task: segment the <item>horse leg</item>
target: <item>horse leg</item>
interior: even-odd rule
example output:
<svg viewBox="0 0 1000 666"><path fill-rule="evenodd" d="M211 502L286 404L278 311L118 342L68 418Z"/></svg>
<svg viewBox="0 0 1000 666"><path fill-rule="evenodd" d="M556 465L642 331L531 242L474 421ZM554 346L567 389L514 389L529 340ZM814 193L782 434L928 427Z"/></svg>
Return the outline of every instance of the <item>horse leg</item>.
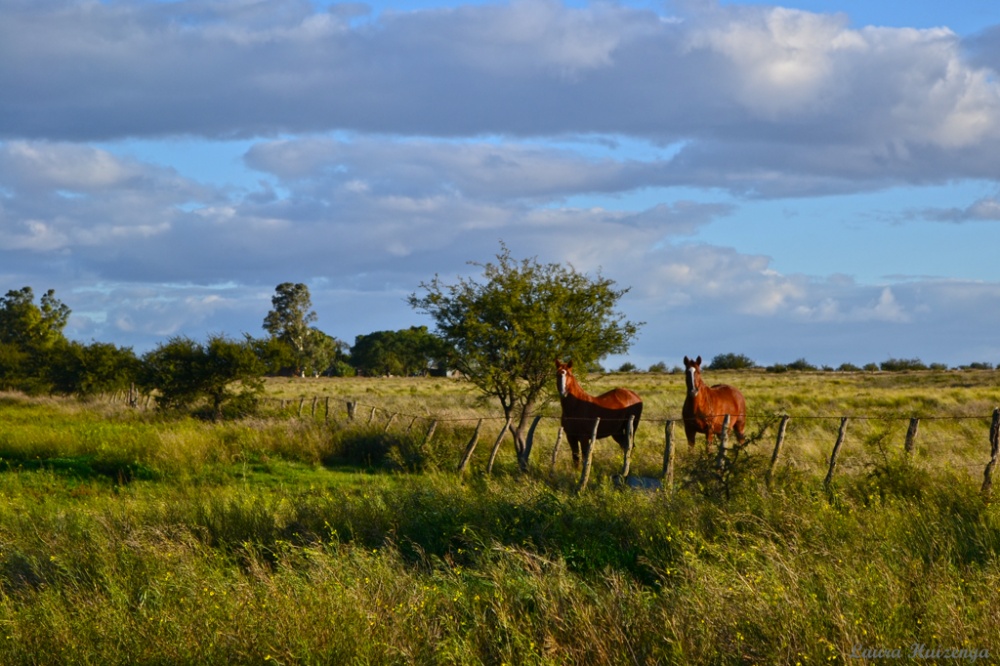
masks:
<svg viewBox="0 0 1000 666"><path fill-rule="evenodd" d="M744 431L745 427L745 421L742 419L738 419L733 427L733 430L736 436L738 441L741 445L744 443L745 439Z"/></svg>
<svg viewBox="0 0 1000 666"><path fill-rule="evenodd" d="M573 465L574 469L580 469L580 440L574 436L567 435L567 440L569 444L572 454Z"/></svg>
<svg viewBox="0 0 1000 666"><path fill-rule="evenodd" d="M689 446L689 450L695 448L696 441L695 443L697 432L696 428L692 425L685 421L684 425L687 441Z"/></svg>
<svg viewBox="0 0 1000 666"><path fill-rule="evenodd" d="M706 431L706 453L710 455L712 451L713 437L713 429L711 423Z"/></svg>

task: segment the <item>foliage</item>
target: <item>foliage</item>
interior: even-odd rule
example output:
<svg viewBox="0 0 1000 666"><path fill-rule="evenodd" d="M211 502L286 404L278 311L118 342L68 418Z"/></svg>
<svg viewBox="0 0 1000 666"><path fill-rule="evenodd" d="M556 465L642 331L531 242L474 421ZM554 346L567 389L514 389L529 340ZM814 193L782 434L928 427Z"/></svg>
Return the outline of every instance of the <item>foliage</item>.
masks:
<svg viewBox="0 0 1000 666"><path fill-rule="evenodd" d="M726 353L715 355L706 369L714 370L735 370L748 369L756 367L756 363L745 354Z"/></svg>
<svg viewBox="0 0 1000 666"><path fill-rule="evenodd" d="M82 396L92 396L104 393L112 393L128 389L137 380L139 369L139 360L130 348L120 348L112 344L95 342L88 345L70 341L64 348L52 366L51 371L55 391L65 394L74 394Z"/></svg>
<svg viewBox="0 0 1000 666"><path fill-rule="evenodd" d="M217 419L223 417L223 409L227 404L236 405L243 411L252 410L263 387L261 379L263 369L251 343L231 340L220 335L212 335L204 345L186 337L174 337L143 356L142 363L141 383L147 392L157 391L157 403L164 408L190 408L202 400L207 400L212 416Z"/></svg>
<svg viewBox="0 0 1000 666"><path fill-rule="evenodd" d="M443 364L449 352L440 338L431 334L425 326L414 326L409 328L396 331L380 331L357 336L354 345L350 351L351 362L359 374L370 376L390 375L401 376L425 375L430 367Z"/></svg>
<svg viewBox="0 0 1000 666"><path fill-rule="evenodd" d="M913 370L926 370L927 366L918 358L908 359L889 358L888 360L881 362L879 366L882 371L893 372Z"/></svg>
<svg viewBox="0 0 1000 666"><path fill-rule="evenodd" d="M32 288L26 286L19 290L10 290L0 300L0 388L21 390L31 393L48 392L51 388L50 370L58 353L67 342L62 332L70 316L70 309L56 298L52 289L48 290L36 305Z"/></svg>
<svg viewBox="0 0 1000 666"><path fill-rule="evenodd" d="M458 370L485 395L498 400L506 417L517 422L513 427L520 464L526 468L526 434L531 417L544 398L545 387L552 384L554 359L569 357L575 362L588 363L608 354L624 352L638 331L638 324L626 320L613 309L628 289L615 289L613 281L599 276L591 277L557 264L539 264L536 259L514 260L503 245L495 263L471 264L482 268L482 281L462 277L456 284L445 284L436 276L431 282L420 284L426 295L408 297L410 305L429 314L436 323L437 333L450 349L449 364Z"/></svg>
<svg viewBox="0 0 1000 666"><path fill-rule="evenodd" d="M278 285L272 298L272 309L265 317L263 327L269 334L276 347L286 347L281 351L271 348L266 358L270 365L279 360L289 362L287 366L298 376L312 375L317 376L326 372L329 367L341 359L343 344L310 325L318 317L313 310L309 290L306 284L285 282Z"/></svg>

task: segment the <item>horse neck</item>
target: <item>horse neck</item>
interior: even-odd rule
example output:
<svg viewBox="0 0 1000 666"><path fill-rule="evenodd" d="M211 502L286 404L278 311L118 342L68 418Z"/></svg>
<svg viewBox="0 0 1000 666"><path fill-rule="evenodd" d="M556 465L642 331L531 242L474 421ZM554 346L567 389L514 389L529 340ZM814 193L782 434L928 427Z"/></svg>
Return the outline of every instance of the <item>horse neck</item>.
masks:
<svg viewBox="0 0 1000 666"><path fill-rule="evenodd" d="M567 373L564 379L566 392L566 396L560 396L562 401L570 400L572 399L586 401L591 401L591 396L584 391L579 383L573 375Z"/></svg>
<svg viewBox="0 0 1000 666"><path fill-rule="evenodd" d="M691 375L692 379L693 388L697 391L696 400L709 400L709 386L705 383L699 370L695 370Z"/></svg>

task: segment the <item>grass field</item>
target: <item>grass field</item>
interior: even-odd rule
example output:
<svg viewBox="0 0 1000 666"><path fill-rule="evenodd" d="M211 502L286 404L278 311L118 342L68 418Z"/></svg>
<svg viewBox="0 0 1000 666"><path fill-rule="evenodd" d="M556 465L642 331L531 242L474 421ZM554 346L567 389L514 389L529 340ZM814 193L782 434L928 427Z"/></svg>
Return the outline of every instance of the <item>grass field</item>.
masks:
<svg viewBox="0 0 1000 666"><path fill-rule="evenodd" d="M1000 402L1000 374L983 371L875 374L706 373L706 381L737 384L747 396L751 444L723 493L706 470L702 444L689 452L678 423L677 485L672 492L619 490L611 480L621 461L615 444L599 444L590 488L578 495L566 448L550 472L556 420L542 420L529 474L519 473L509 441L503 445L493 476L484 475L485 459L501 425L491 404L483 403L461 382L443 379L268 380L269 410L251 419L215 424L98 402L0 397L0 664L173 663L726 664L996 663L1000 657L1000 511L980 491L992 411ZM680 416L683 376L640 374L585 377L584 388L594 394L620 384L635 388L647 401L632 467L639 475L656 476L662 465L664 423ZM790 414L786 448L770 490L763 483L779 414ZM850 418L841 467L829 490L822 484L842 416ZM480 417L487 420L470 472L460 479L454 469ZM915 455L903 456L905 430L911 417L921 417ZM346 402L358 403L354 422L346 421ZM439 422L431 441L424 437L432 420Z"/></svg>

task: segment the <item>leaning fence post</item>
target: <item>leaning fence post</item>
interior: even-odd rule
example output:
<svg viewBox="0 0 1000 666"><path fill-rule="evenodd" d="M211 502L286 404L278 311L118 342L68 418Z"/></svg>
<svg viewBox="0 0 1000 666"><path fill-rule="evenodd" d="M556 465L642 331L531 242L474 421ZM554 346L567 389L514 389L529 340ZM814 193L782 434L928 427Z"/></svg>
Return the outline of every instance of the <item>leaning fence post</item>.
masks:
<svg viewBox="0 0 1000 666"><path fill-rule="evenodd" d="M298 417L301 418L302 416L305 401L305 397L301 397L299 402L298 413Z"/></svg>
<svg viewBox="0 0 1000 666"><path fill-rule="evenodd" d="M584 458L583 468L577 491L582 491L586 486L588 482L591 469L593 452L594 446L597 440L598 429L600 421L600 416L595 419L592 435L587 445L587 449Z"/></svg>
<svg viewBox="0 0 1000 666"><path fill-rule="evenodd" d="M726 414L723 419L722 429L720 437L719 446L715 465L716 469L724 469L726 458L725 456L728 432L730 423L730 415Z"/></svg>
<svg viewBox="0 0 1000 666"><path fill-rule="evenodd" d="M783 415L780 422L775 445L769 467L765 478L767 487L770 488L772 483L774 470L782 448L789 416Z"/></svg>
<svg viewBox="0 0 1000 666"><path fill-rule="evenodd" d="M353 421L355 417L357 402L347 401L346 406L347 404L347 409L348 419Z"/></svg>
<svg viewBox="0 0 1000 666"><path fill-rule="evenodd" d="M478 421L475 431L470 441L467 446L464 454L458 466L457 470L459 474L463 474L467 466L477 445L483 421L481 417Z"/></svg>
<svg viewBox="0 0 1000 666"><path fill-rule="evenodd" d="M389 419L384 428L383 432L386 433L390 430L389 429L397 415L397 413L392 413Z"/></svg>
<svg viewBox="0 0 1000 666"><path fill-rule="evenodd" d="M634 416L630 414L626 426L626 436L627 446L624 452L623 459L623 466L620 474L623 479L627 477L629 473L632 454L634 447L634 432L633 428Z"/></svg>
<svg viewBox="0 0 1000 666"><path fill-rule="evenodd" d="M425 447L430 441L433 436L435 431L438 424L438 420L433 420L425 436L423 444Z"/></svg>
<svg viewBox="0 0 1000 666"><path fill-rule="evenodd" d="M557 455L560 445L563 433L562 427L560 426L557 431L557 436L555 444L553 449L550 466L550 473L554 473L556 463L557 459Z"/></svg>
<svg viewBox="0 0 1000 666"><path fill-rule="evenodd" d="M671 489L673 483L674 471L674 454L673 431L673 420L667 420L665 424L665 445L663 459L662 479L664 488Z"/></svg>
<svg viewBox="0 0 1000 666"><path fill-rule="evenodd" d="M377 407L372 407L368 421L368 425L372 423L375 417Z"/></svg>
<svg viewBox="0 0 1000 666"><path fill-rule="evenodd" d="M510 426L512 418L508 416L505 423L496 440L492 449L487 468L487 474L491 474L495 459L497 455L500 446Z"/></svg>
<svg viewBox="0 0 1000 666"><path fill-rule="evenodd" d="M843 417L840 426L838 436L831 455L830 463L828 473L824 481L824 487L829 488L834 475L838 456L846 435L847 417Z"/></svg>
<svg viewBox="0 0 1000 666"><path fill-rule="evenodd" d="M919 423L919 419L915 417L911 418L906 437L904 446L904 450L907 457L912 457L915 446L915 439L918 431Z"/></svg>
<svg viewBox="0 0 1000 666"><path fill-rule="evenodd" d="M984 481L982 487L982 493L987 495L991 494L992 488L992 474L995 467L1000 456L1000 407L994 409L990 431L991 457L984 471Z"/></svg>

